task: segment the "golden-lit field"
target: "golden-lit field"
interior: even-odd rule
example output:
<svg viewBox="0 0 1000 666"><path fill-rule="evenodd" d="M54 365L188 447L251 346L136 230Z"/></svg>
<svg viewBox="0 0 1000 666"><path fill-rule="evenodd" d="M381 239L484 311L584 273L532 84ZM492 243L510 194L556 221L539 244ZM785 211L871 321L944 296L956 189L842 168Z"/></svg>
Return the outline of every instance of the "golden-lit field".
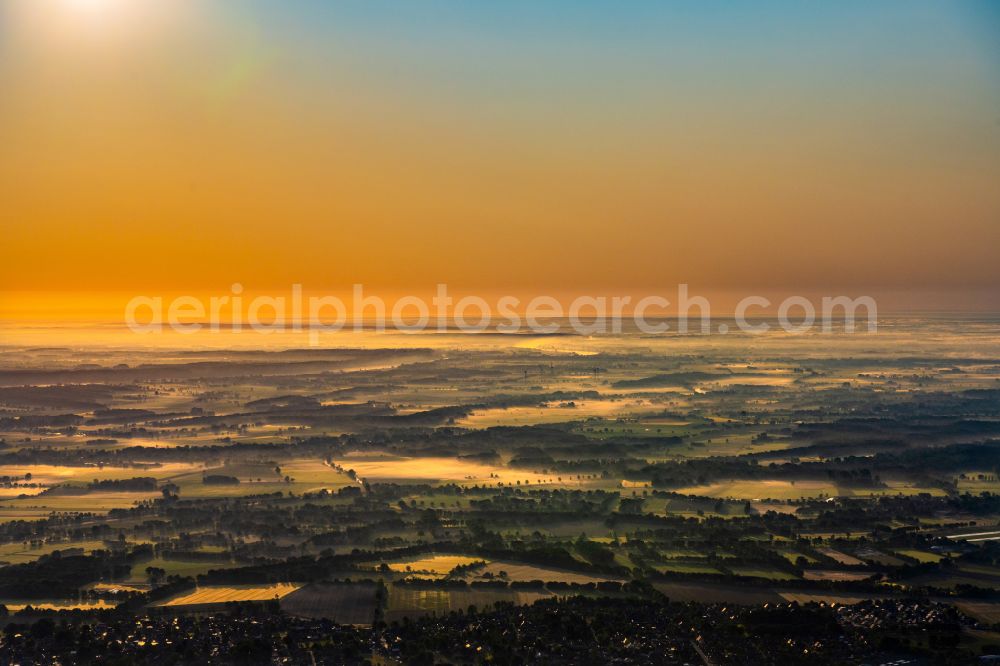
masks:
<svg viewBox="0 0 1000 666"><path fill-rule="evenodd" d="M37 496L0 502L0 520L8 520L28 518L40 518L52 512L88 512L105 513L113 509L129 508L144 500L150 500L161 496L159 492L92 492L78 495L53 495Z"/></svg>
<svg viewBox="0 0 1000 666"><path fill-rule="evenodd" d="M206 586L197 589L154 604L156 606L177 606L224 603L235 601L265 601L275 599L279 599L302 587L297 584L279 583L271 585Z"/></svg>
<svg viewBox="0 0 1000 666"><path fill-rule="evenodd" d="M838 496L838 487L833 483L822 481L795 481L763 480L759 481L749 480L736 480L719 482L703 485L678 488L675 491L682 494L721 498L750 499L798 499L806 497Z"/></svg>
<svg viewBox="0 0 1000 666"><path fill-rule="evenodd" d="M13 497L6 493L0 499L0 522L21 519L36 519L54 512L106 512L112 509L129 508L144 500L154 499L161 496L160 491L102 491L86 492L82 490L85 485L96 480L122 480L137 477L152 477L162 483L202 468L198 465L187 463L167 463L125 467L95 466L12 465L4 468L4 473L13 476L31 475L31 482L47 486L71 486L73 490L54 492L50 494L36 494L22 498ZM39 492L31 489L28 494Z"/></svg>
<svg viewBox="0 0 1000 666"><path fill-rule="evenodd" d="M190 499L246 496L254 494L316 492L323 489L333 492L356 482L319 459L296 459L281 462L279 475L272 465L241 465L207 466L203 464L171 463L143 466L121 467L27 465L6 467L4 473L14 476L32 475L31 482L51 486L70 486L78 490L40 494L46 488L0 488L0 522L21 519L36 519L54 512L106 512L112 509L130 508L140 502L161 497L160 491L137 492L127 491L82 491L84 485L96 480L122 480L137 477L153 477L161 484L172 483L178 486L181 497ZM212 485L201 482L204 474L219 474L233 476L241 480L238 485ZM31 496L18 497L22 492Z"/></svg>
<svg viewBox="0 0 1000 666"><path fill-rule="evenodd" d="M317 492L324 489L332 492L349 485L357 485L354 481L321 460L305 459L282 461L277 465L281 473L276 472L275 465L253 464L240 464L200 469L170 479L180 487L180 496L185 498L237 497L254 494ZM219 485L203 484L202 479L204 474L232 476L240 480L239 485ZM291 480L285 481L286 475Z"/></svg>
<svg viewBox="0 0 1000 666"><path fill-rule="evenodd" d="M98 582L85 586L80 589L87 590L93 590L99 592L108 592L112 593L127 592L131 592L140 593L148 591L148 587L142 587L117 583L108 583Z"/></svg>
<svg viewBox="0 0 1000 666"><path fill-rule="evenodd" d="M515 485L519 482L530 485L556 483L556 475L546 475L500 466L442 457L408 458L381 456L349 456L338 459L337 463L345 469L353 469L358 476L370 482L383 482L404 481L408 483L421 483L451 482L463 485Z"/></svg>
<svg viewBox="0 0 1000 666"><path fill-rule="evenodd" d="M186 473L202 469L202 465L187 463L166 463L123 467L89 465L85 466L25 465L4 466L3 474L13 476L23 476L28 473L32 474L31 482L47 486L67 484L76 485L83 485L97 479L104 480L119 480L137 477L151 477L161 480L172 479Z"/></svg>
<svg viewBox="0 0 1000 666"><path fill-rule="evenodd" d="M939 496L946 494L941 488L927 487L901 481L886 481L883 487L851 487L820 480L799 480L795 481L775 480L729 480L694 486L689 486L675 489L676 492L683 494L719 498L745 499L755 501L765 499L785 500L809 498L838 497L863 497L885 495L911 495L923 493Z"/></svg>
<svg viewBox="0 0 1000 666"><path fill-rule="evenodd" d="M445 576L458 566L468 565L481 560L477 558L457 555L434 555L429 557L388 563L389 568L393 571L420 574L429 574L435 576Z"/></svg>
<svg viewBox="0 0 1000 666"><path fill-rule="evenodd" d="M37 487L33 488L29 487L0 487L0 499L9 499L16 498L23 495L33 496L45 491L45 487Z"/></svg>
<svg viewBox="0 0 1000 666"><path fill-rule="evenodd" d="M494 408L478 410L456 422L459 426L478 428L497 426L519 426L582 420L593 417L608 418L652 412L656 407L646 400L631 398L632 399L600 400L588 399L562 403L548 403L541 407L520 407Z"/></svg>

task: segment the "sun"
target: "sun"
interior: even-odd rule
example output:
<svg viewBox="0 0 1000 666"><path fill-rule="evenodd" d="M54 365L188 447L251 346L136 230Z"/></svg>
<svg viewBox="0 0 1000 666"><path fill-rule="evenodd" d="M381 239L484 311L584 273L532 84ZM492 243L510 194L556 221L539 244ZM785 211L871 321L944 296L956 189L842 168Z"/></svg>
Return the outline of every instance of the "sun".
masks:
<svg viewBox="0 0 1000 666"><path fill-rule="evenodd" d="M144 48L155 40L175 33L182 23L192 18L202 4L201 0L27 0L22 3L10 3L18 7L18 14L26 25L34 25L66 48L95 48L95 52L111 53L119 49ZM3 23L5 10L0 9L0 23ZM6 5L5 0L0 0L0 6Z"/></svg>
<svg viewBox="0 0 1000 666"><path fill-rule="evenodd" d="M70 8L79 11L91 13L105 12L110 11L121 4L121 0L62 0Z"/></svg>

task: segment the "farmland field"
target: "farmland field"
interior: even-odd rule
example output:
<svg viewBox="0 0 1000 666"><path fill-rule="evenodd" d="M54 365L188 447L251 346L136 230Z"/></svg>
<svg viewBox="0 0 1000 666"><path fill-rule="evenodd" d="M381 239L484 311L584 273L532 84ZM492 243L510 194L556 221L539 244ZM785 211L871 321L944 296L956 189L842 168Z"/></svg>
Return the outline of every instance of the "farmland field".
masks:
<svg viewBox="0 0 1000 666"><path fill-rule="evenodd" d="M850 566L859 566L865 564L862 560L834 549L822 547L817 549L820 552L842 564Z"/></svg>
<svg viewBox="0 0 1000 666"><path fill-rule="evenodd" d="M862 572L853 572L811 569L803 571L803 578L807 580L855 581L869 579L874 574Z"/></svg>
<svg viewBox="0 0 1000 666"><path fill-rule="evenodd" d="M515 407L478 410L467 417L459 421L457 425L475 427L532 425L542 423L555 423L567 421L577 421L593 417L604 417L646 412L654 409L647 401L637 400L586 400L575 401L570 405L549 404L542 407Z"/></svg>
<svg viewBox="0 0 1000 666"><path fill-rule="evenodd" d="M78 541L46 543L39 547L26 546L22 543L13 543L0 545L0 561L14 564L33 561L56 550L81 549L85 552L106 548L104 541Z"/></svg>
<svg viewBox="0 0 1000 666"><path fill-rule="evenodd" d="M132 567L131 571L125 582L135 584L148 582L148 576L145 572L146 568L153 567L163 569L167 576L174 575L185 577L195 577L214 569L222 569L236 566L232 563L217 561L197 561L178 559L156 558L135 563Z"/></svg>
<svg viewBox="0 0 1000 666"><path fill-rule="evenodd" d="M505 602L517 605L527 605L541 599L553 596L550 592L543 590L530 590L526 591L483 589L411 589L405 586L390 585L388 605L385 615L387 622L398 621L404 618L415 618L430 615L441 615L453 611L466 611L471 605L482 609L491 607L498 602Z"/></svg>
<svg viewBox="0 0 1000 666"><path fill-rule="evenodd" d="M143 501L155 499L161 495L157 492L90 492L83 494L59 494L34 496L22 499L8 499L0 501L0 518L15 519L26 513L37 515L42 515L53 512L93 512L106 513L113 509L127 509L135 506Z"/></svg>
<svg viewBox="0 0 1000 666"><path fill-rule="evenodd" d="M823 481L753 481L733 480L697 486L691 486L677 489L676 492L689 495L725 498L748 499L797 499L809 497L835 496L839 494L837 485Z"/></svg>
<svg viewBox="0 0 1000 666"><path fill-rule="evenodd" d="M326 618L339 623L347 624L366 625L371 623L376 606L375 594L376 585L371 583L312 583L285 594L280 601L281 608L286 612L299 616L317 618Z"/></svg>
<svg viewBox="0 0 1000 666"><path fill-rule="evenodd" d="M682 573L711 574L721 574L721 571L704 561L691 561L669 560L665 562L655 565L655 569L662 573Z"/></svg>
<svg viewBox="0 0 1000 666"><path fill-rule="evenodd" d="M456 567L462 565L468 565L480 561L482 559L464 556L442 554L411 560L396 562L389 562L388 566L392 571L419 574L430 574L436 576L445 576Z"/></svg>
<svg viewBox="0 0 1000 666"><path fill-rule="evenodd" d="M582 584L616 579L608 577L568 571L552 568L506 561L492 561L484 567L475 570L471 575L476 578L482 578L488 575L500 579L512 581L533 581L575 583Z"/></svg>
<svg viewBox="0 0 1000 666"><path fill-rule="evenodd" d="M776 569L757 566L731 566L730 569L735 575L770 579L775 580L789 580L798 578L794 574L784 571Z"/></svg>
<svg viewBox="0 0 1000 666"><path fill-rule="evenodd" d="M922 563L935 563L940 561L944 557L936 553L913 549L898 549L892 552L913 558Z"/></svg>
<svg viewBox="0 0 1000 666"><path fill-rule="evenodd" d="M992 602L968 601L962 601L956 604L960 610L982 622L991 625L1000 623L1000 603Z"/></svg>
<svg viewBox="0 0 1000 666"><path fill-rule="evenodd" d="M907 582L913 584L933 585L939 587L954 587L960 585L965 585L995 590L1000 590L1000 568L976 564L962 564L950 568L945 572L924 573L908 579Z"/></svg>
<svg viewBox="0 0 1000 666"><path fill-rule="evenodd" d="M284 583L268 585L202 586L197 589L154 604L156 606L182 606L208 604L219 604L235 601L265 601L273 599L279 599L299 589L300 585Z"/></svg>
<svg viewBox="0 0 1000 666"><path fill-rule="evenodd" d="M391 482L426 483L453 482L463 484L484 484L494 486L524 483L537 485L555 483L555 475L545 475L532 472L450 458L430 457L424 458L348 457L336 461L345 469L352 469L361 477L371 482Z"/></svg>

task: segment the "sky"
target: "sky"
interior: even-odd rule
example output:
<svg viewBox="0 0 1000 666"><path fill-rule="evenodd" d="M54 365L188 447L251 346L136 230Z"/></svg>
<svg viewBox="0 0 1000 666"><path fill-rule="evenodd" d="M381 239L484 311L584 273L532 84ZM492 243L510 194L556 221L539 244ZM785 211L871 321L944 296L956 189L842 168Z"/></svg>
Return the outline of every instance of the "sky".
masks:
<svg viewBox="0 0 1000 666"><path fill-rule="evenodd" d="M173 0L1 0L0 5L0 315L18 312L34 293L49 315L109 294L224 291L237 281L250 290L286 289L293 283L335 292L355 283L400 292L446 283L457 289L549 293L653 291L687 283L701 290L903 294L900 301L944 309L1000 307L1000 5L988 2L867 1L863 2L369 2Z"/></svg>

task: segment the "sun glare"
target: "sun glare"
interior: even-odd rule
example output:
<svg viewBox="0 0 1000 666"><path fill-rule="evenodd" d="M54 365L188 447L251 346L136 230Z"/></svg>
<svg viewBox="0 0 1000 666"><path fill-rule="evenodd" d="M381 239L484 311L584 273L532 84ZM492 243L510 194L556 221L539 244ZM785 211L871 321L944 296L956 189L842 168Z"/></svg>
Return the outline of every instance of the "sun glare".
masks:
<svg viewBox="0 0 1000 666"><path fill-rule="evenodd" d="M150 7L160 4L150 0L60 0L67 15L89 20L99 20L103 22L111 19L118 21L127 15L132 16L138 12L142 14L148 13Z"/></svg>
<svg viewBox="0 0 1000 666"><path fill-rule="evenodd" d="M64 3L71 8L77 10L91 12L102 12L113 8L113 6L119 4L119 0L64 0Z"/></svg>
<svg viewBox="0 0 1000 666"><path fill-rule="evenodd" d="M195 0L48 0L22 5L21 19L24 26L33 26L64 45L69 44L74 48L86 44L102 49L111 50L126 47L147 45L160 36L179 34L174 32L178 21L187 16L190 9L197 6Z"/></svg>

